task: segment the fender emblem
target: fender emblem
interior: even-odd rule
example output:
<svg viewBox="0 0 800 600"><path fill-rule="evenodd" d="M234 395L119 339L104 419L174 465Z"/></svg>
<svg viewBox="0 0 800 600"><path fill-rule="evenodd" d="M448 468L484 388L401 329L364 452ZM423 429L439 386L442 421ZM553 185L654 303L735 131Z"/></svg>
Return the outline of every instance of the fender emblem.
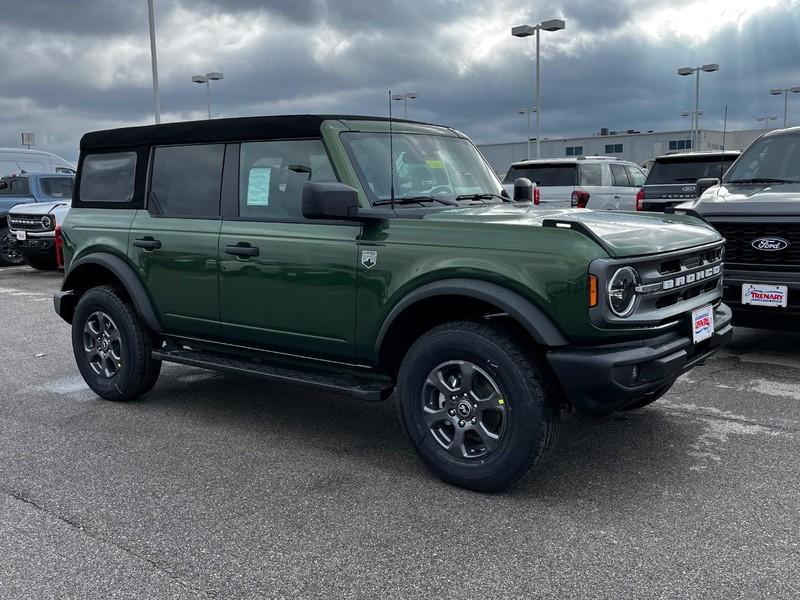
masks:
<svg viewBox="0 0 800 600"><path fill-rule="evenodd" d="M377 251L365 251L367 250L361 252L361 264L368 269L374 267L377 262Z"/></svg>

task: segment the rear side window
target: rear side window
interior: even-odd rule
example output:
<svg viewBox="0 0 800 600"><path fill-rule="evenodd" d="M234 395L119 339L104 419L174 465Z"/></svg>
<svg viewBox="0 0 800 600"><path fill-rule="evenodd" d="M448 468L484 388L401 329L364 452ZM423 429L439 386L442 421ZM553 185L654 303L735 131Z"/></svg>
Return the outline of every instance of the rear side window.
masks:
<svg viewBox="0 0 800 600"><path fill-rule="evenodd" d="M127 203L133 199L137 156L136 152L118 152L116 153L90 154L85 157L82 165L80 187L80 198L82 202Z"/></svg>
<svg viewBox="0 0 800 600"><path fill-rule="evenodd" d="M242 143L240 157L239 216L261 219L292 220L302 219L302 191L306 181L327 182L336 182L337 178L321 140L297 140Z"/></svg>
<svg viewBox="0 0 800 600"><path fill-rule="evenodd" d="M166 217L175 217L218 218L220 213L220 194L224 153L225 148L224 144L159 147L154 149L150 191L148 198L148 211Z"/></svg>
<svg viewBox="0 0 800 600"><path fill-rule="evenodd" d="M611 172L614 186L625 187L630 187L631 185L624 165L614 164L609 165Z"/></svg>
<svg viewBox="0 0 800 600"><path fill-rule="evenodd" d="M43 192L46 196L61 199L68 199L72 197L74 183L74 179L71 177L50 177L40 179L40 184Z"/></svg>
<svg viewBox="0 0 800 600"><path fill-rule="evenodd" d="M577 185L577 166L574 162L564 164L552 164L532 165L512 166L505 179L505 183L512 183L518 178L524 177L529 179L540 187L573 186Z"/></svg>
<svg viewBox="0 0 800 600"><path fill-rule="evenodd" d="M3 179L8 184L0 190L0 194L5 195L29 195L30 193L29 182L27 178L22 177L20 178Z"/></svg>
<svg viewBox="0 0 800 600"><path fill-rule="evenodd" d="M597 163L589 163L587 164L581 164L579 169L580 179L580 186L603 186L602 177L602 165Z"/></svg>

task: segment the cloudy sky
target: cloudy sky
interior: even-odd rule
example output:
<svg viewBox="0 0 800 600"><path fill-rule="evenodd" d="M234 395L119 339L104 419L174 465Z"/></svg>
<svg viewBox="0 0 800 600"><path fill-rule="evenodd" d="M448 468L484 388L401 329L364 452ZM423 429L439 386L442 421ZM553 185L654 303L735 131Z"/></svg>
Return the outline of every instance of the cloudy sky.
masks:
<svg viewBox="0 0 800 600"><path fill-rule="evenodd" d="M525 139L524 119L516 110L533 103L533 38L511 38L511 26L554 17L565 18L568 29L542 36L542 136L585 135L605 126L615 129L673 129L687 126L679 112L694 109L693 80L676 76L676 67L718 62L722 70L702 77L701 107L706 113L701 126L720 127L725 103L729 106L729 124L736 128L753 128L758 114L783 114L782 100L767 94L770 87L800 85L800 0L346 0L155 0L163 121L206 118L205 89L190 82L191 74L224 70L225 80L211 84L214 116L324 112L387 114L386 90L419 92L419 98L409 104L409 118L455 126L481 143ZM21 131L36 132L38 147L76 160L79 135L88 130L152 122L153 107L146 0L0 0L0 146L19 146ZM800 95L791 99L800 124Z"/></svg>

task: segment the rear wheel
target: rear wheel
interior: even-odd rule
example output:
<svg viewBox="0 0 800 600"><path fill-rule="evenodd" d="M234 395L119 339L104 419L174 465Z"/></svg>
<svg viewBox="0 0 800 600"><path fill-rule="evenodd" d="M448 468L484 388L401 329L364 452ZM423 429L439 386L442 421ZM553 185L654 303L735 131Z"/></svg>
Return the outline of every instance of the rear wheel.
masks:
<svg viewBox="0 0 800 600"><path fill-rule="evenodd" d="M476 322L455 322L437 327L422 336L409 350L403 362L398 379L399 404L402 423L417 452L430 470L445 481L471 490L489 492L502 490L521 478L545 457L554 444L560 413L559 403L560 393L543 364L534 357L534 352L511 334L493 326Z"/></svg>
<svg viewBox="0 0 800 600"><path fill-rule="evenodd" d="M122 401L131 400L150 390L157 380L161 367L161 361L151 359L154 337L143 325L131 306L117 291L110 287L98 287L90 290L82 296L76 308L72 324L72 341L75 358L79 369L87 384L96 393L107 400Z"/></svg>
<svg viewBox="0 0 800 600"><path fill-rule="evenodd" d="M26 264L38 270L54 270L58 268L58 265L55 256L27 256L23 255L23 259Z"/></svg>
<svg viewBox="0 0 800 600"><path fill-rule="evenodd" d="M20 265L23 261L22 256L11 244L9 231L7 225L3 223L4 224L0 224L0 266L9 266Z"/></svg>

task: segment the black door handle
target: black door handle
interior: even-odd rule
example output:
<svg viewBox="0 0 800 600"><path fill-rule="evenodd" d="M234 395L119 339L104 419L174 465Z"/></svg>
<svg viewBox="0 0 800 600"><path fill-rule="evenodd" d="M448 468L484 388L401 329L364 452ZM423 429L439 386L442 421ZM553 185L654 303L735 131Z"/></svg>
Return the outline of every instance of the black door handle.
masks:
<svg viewBox="0 0 800 600"><path fill-rule="evenodd" d="M225 245L225 253L236 256L244 257L259 256L259 248L250 245L246 243L241 242L235 245Z"/></svg>
<svg viewBox="0 0 800 600"><path fill-rule="evenodd" d="M152 237L145 237L147 238L135 239L133 243L134 247L142 248L146 250L152 250L161 248L161 244L160 240L153 239Z"/></svg>

